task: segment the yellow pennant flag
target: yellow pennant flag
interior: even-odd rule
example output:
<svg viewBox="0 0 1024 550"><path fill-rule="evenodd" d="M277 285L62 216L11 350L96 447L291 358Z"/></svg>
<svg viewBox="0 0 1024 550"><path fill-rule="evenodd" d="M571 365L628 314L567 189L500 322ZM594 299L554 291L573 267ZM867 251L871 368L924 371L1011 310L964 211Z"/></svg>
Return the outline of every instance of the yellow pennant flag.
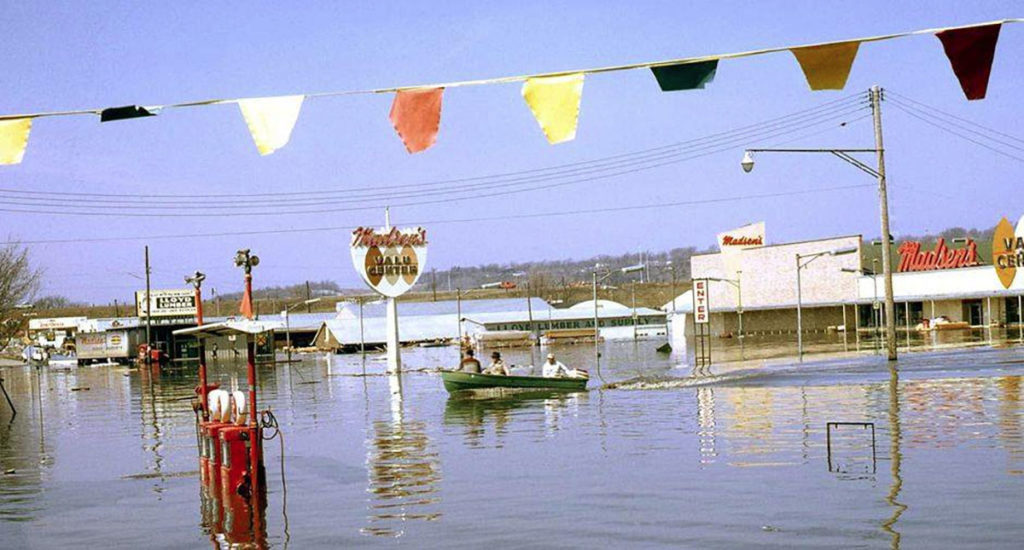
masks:
<svg viewBox="0 0 1024 550"><path fill-rule="evenodd" d="M859 42L854 41L828 45L794 48L790 50L796 58L802 69L809 85L812 90L840 90L844 88L859 47Z"/></svg>
<svg viewBox="0 0 1024 550"><path fill-rule="evenodd" d="M7 165L18 164L22 161L31 128L32 122L32 118L21 118L17 119L7 120L0 121L0 164Z"/></svg>
<svg viewBox="0 0 1024 550"><path fill-rule="evenodd" d="M550 143L555 144L571 140L575 138L584 78L584 73L575 73L563 76L530 78L523 84L522 95L541 127Z"/></svg>
<svg viewBox="0 0 1024 550"><path fill-rule="evenodd" d="M238 104L255 143L261 155L268 155L287 144L291 133L299 115L304 95L246 99L238 100Z"/></svg>

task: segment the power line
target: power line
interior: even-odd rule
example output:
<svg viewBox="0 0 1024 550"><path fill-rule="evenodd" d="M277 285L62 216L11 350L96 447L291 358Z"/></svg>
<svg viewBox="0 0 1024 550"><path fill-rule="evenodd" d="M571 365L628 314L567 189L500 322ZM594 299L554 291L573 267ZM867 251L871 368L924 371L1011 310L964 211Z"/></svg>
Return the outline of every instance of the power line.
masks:
<svg viewBox="0 0 1024 550"><path fill-rule="evenodd" d="M992 133L1024 144L1024 139L984 126L974 121L946 112L934 107L893 91L887 88L885 93L890 94L896 98L909 102L917 106L959 121L963 122Z"/></svg>
<svg viewBox="0 0 1024 550"><path fill-rule="evenodd" d="M231 197L228 206L238 208L250 204L279 206L284 205L297 206L357 202L372 198L387 198L420 196L418 192L396 193L387 190L400 188L429 187L450 183L480 181L476 184L451 186L427 192L423 196L435 195L442 191L455 192L518 183L525 184L640 163L646 160L657 160L684 153L683 146L710 145L728 139L738 139L743 136L751 136L768 131L815 125L835 118L823 120L822 116L855 111L854 106L864 102L850 102L857 96L850 96L817 107L766 121L681 142L628 153L553 167L500 174L379 188L369 187L327 192L317 192L315 197L294 199L284 198L295 193L265 194L252 196L277 197L272 199L251 199L239 198L235 195L214 195L218 197ZM25 191L0 189L0 201L12 205L49 205L53 203L71 203L77 206L99 204L106 206L129 205L161 209L152 205L152 199L175 198L174 207L194 203L200 195L138 195L62 192L57 197L52 191ZM211 205L209 201L202 201L197 208L216 208L220 202ZM342 193L345 198L339 201L329 200L327 196ZM98 199L94 197L115 197L116 200ZM360 194L357 189L368 190L372 192ZM535 173L537 177L525 177ZM45 198L39 199L32 196L41 196ZM15 195L7 198L4 194Z"/></svg>
<svg viewBox="0 0 1024 550"><path fill-rule="evenodd" d="M21 213L89 216L154 217L263 216L294 215L377 209L387 206L416 206L493 197L538 190L544 190L603 179L648 170L713 154L753 140L764 139L788 134L841 119L865 108L857 104L798 125L789 124L739 133L724 132L716 135L724 136L689 150L671 151L640 159L629 159L607 166L576 170L513 182L486 183L453 191L432 191L398 196L421 197L442 196L473 191L500 188L516 188L495 192L450 197L442 199L413 202L394 202L394 195L385 203L354 207L304 210L276 211L214 212L196 213L201 207L177 205L187 213L166 213L171 207L146 207L138 210L156 210L152 213L110 211L109 205L76 204L77 210L29 210L0 208L0 211ZM44 200L13 200L0 198L0 204L20 206L56 206ZM353 202L348 200L329 201L319 200L315 204L321 207L331 204L343 204ZM551 184L532 185L541 182L561 179L568 176L572 179ZM90 208L103 210L98 212L82 211ZM77 202L88 202L88 198Z"/></svg>
<svg viewBox="0 0 1024 550"><path fill-rule="evenodd" d="M499 218L489 217L411 221L408 225L430 226L435 225L486 222L606 213L639 210L667 208L749 200L756 200L813 194L873 187L875 184L859 184L740 196L733 196L717 198L600 208L503 216ZM38 240L11 240L0 243L4 245L17 244L31 245L52 244L106 243L113 242L164 240L205 238L294 234L320 232L351 231L356 226L326 226L322 227L199 233L120 237L79 238Z"/></svg>
<svg viewBox="0 0 1024 550"><path fill-rule="evenodd" d="M944 125L919 114L897 102L893 102L894 106L906 114L927 124L996 153L1024 163L1024 157L1019 157L991 146L978 140L963 134Z"/></svg>

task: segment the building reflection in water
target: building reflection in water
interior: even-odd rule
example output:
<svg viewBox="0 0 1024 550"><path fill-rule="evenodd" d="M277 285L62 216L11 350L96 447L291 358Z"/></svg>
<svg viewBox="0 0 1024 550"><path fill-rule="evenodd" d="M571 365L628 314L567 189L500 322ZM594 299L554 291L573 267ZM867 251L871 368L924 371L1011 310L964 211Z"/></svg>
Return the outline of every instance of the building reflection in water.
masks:
<svg viewBox="0 0 1024 550"><path fill-rule="evenodd" d="M398 537L404 534L404 523L411 520L434 521L442 517L437 506L440 500L438 483L441 479L439 455L433 449L426 432L426 424L421 421L407 420L404 413L401 375L389 375L390 420L373 422L367 447L368 492L370 496L368 507L368 525L360 531L368 535Z"/></svg>
<svg viewBox="0 0 1024 550"><path fill-rule="evenodd" d="M41 495L45 471L54 463L49 453L45 436L43 377L45 371L26 367L18 371L12 368L2 371L6 387L18 407L17 418L12 414L5 400L0 402L0 523L7 521L18 522L32 520L42 509L39 499ZM22 403L17 397L28 395L32 403Z"/></svg>
<svg viewBox="0 0 1024 550"><path fill-rule="evenodd" d="M1022 435L1022 423L1024 419L1021 409L1021 376L1008 376L997 379L997 384L1000 390L999 403L999 436L1007 450L1008 456L1007 474L1018 475L1024 474L1024 435Z"/></svg>
<svg viewBox="0 0 1024 550"><path fill-rule="evenodd" d="M717 455L715 435L715 399L714 390L709 387L699 387L697 392L698 438L701 465L714 463Z"/></svg>

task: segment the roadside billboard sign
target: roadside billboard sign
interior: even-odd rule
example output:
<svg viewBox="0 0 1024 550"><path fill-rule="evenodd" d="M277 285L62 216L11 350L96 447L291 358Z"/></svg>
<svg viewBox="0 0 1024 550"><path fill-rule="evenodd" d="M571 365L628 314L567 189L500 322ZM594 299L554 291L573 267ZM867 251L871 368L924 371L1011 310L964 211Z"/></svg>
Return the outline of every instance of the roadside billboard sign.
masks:
<svg viewBox="0 0 1024 550"><path fill-rule="evenodd" d="M198 313L194 289L171 289L169 290L152 290L151 295L152 317L185 317L194 316ZM149 317L147 310L146 290L136 291L136 310L139 317Z"/></svg>

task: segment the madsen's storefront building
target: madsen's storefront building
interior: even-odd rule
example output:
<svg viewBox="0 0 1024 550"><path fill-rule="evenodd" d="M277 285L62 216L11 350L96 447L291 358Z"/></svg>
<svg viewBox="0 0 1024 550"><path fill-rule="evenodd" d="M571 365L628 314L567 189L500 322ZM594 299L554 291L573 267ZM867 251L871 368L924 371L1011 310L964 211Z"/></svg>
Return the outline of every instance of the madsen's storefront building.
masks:
<svg viewBox="0 0 1024 550"><path fill-rule="evenodd" d="M690 263L694 282L705 278L712 335L739 335L760 335L795 333L799 275L799 295L805 332L822 332L846 327L869 330L883 322L878 304L884 301L884 282L880 261L868 258L879 255L880 243L867 243L858 235L764 246L763 224L759 224L760 235L730 240L744 245L733 249L723 235L745 232L745 227L719 235L720 253L693 256ZM893 281L897 330L910 331L960 330L1006 328L1018 331L1024 290L1024 216L1015 227L1004 219L999 223L991 243L978 243L971 239L940 240L926 244L908 241L892 244ZM676 313L686 314L686 333L692 330L693 295L689 292L677 299Z"/></svg>

